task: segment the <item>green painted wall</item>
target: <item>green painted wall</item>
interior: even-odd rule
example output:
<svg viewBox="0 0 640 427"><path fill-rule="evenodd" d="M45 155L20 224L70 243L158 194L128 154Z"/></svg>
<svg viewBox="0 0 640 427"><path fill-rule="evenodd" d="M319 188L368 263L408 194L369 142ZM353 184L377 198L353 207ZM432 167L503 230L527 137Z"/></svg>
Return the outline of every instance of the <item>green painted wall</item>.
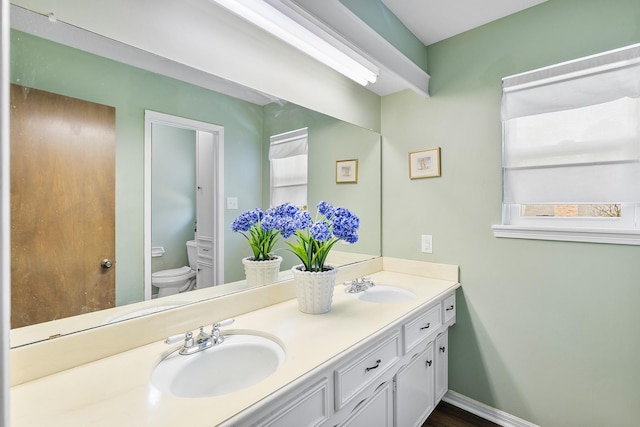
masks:
<svg viewBox="0 0 640 427"><path fill-rule="evenodd" d="M427 49L424 45L380 0L339 0L349 9L408 58L422 69L427 71Z"/></svg>
<svg viewBox="0 0 640 427"><path fill-rule="evenodd" d="M11 30L11 82L116 107L116 301L117 305L140 301L143 296L143 247L144 123L144 109L151 110L224 126L225 130L225 194L240 196L241 206L258 206L261 200L263 108L259 106L166 77L147 72L20 32ZM237 262L243 250L243 244L234 238L229 227L238 211L225 211L225 282L240 280L244 275L241 263Z"/></svg>
<svg viewBox="0 0 640 427"><path fill-rule="evenodd" d="M431 99L424 99L407 91L382 98L383 168L383 255L460 265L462 290L458 294L457 324L450 331L450 389L542 426L636 426L640 417L640 369L637 364L640 353L640 247L617 245L505 239L494 238L490 226L501 222L501 128L500 119L501 77L639 42L640 42L640 3L636 0L551 0L543 4L428 47ZM442 177L409 181L407 167L408 151L437 146L442 147ZM420 253L419 234L433 234L433 255Z"/></svg>

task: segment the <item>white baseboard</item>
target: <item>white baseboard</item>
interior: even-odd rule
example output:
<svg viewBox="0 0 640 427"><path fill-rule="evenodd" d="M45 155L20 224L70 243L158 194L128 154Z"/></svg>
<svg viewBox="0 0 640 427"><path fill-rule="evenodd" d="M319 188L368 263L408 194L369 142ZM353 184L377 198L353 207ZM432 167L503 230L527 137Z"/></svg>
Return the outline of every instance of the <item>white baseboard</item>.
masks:
<svg viewBox="0 0 640 427"><path fill-rule="evenodd" d="M442 400L466 411L504 427L540 427L535 424L529 422L512 415L489 406L453 391L449 390L445 395Z"/></svg>

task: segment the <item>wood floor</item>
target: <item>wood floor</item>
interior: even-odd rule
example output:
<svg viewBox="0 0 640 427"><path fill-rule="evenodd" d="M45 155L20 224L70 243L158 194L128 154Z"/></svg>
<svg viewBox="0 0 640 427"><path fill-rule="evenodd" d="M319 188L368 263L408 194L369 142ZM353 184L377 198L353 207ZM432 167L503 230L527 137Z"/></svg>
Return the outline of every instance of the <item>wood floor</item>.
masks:
<svg viewBox="0 0 640 427"><path fill-rule="evenodd" d="M441 401L436 408L422 426L423 427L498 427L498 424L486 420L443 401Z"/></svg>

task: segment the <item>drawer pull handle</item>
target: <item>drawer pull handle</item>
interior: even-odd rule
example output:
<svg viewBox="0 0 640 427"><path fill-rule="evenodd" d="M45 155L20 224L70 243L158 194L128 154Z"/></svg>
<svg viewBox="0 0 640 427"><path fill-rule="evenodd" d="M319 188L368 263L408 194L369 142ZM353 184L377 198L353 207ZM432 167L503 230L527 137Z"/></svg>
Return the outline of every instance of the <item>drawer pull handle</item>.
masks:
<svg viewBox="0 0 640 427"><path fill-rule="evenodd" d="M371 367L367 367L365 370L365 372L368 372L372 370L377 369L380 365L382 360L378 359L375 365Z"/></svg>
<svg viewBox="0 0 640 427"><path fill-rule="evenodd" d="M426 326L420 328L420 330L422 330L429 329L430 327L430 323L429 321L426 325Z"/></svg>
<svg viewBox="0 0 640 427"><path fill-rule="evenodd" d="M426 362L426 366L429 367L432 365L432 360L427 360Z"/></svg>
<svg viewBox="0 0 640 427"><path fill-rule="evenodd" d="M444 353L445 351L445 346L441 346L440 349L440 351Z"/></svg>
<svg viewBox="0 0 640 427"><path fill-rule="evenodd" d="M454 305L452 305L448 307L447 306L446 311L450 311L454 309Z"/></svg>

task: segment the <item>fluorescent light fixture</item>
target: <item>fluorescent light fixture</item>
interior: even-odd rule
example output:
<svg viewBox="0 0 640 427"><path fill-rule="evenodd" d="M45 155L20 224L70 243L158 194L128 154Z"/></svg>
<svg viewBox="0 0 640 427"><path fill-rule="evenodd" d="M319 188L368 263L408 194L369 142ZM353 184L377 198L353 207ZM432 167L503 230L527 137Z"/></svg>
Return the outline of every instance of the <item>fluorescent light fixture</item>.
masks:
<svg viewBox="0 0 640 427"><path fill-rule="evenodd" d="M365 59L356 60L360 55L345 46L341 50L335 46L297 22L274 7L262 0L209 0L220 5L266 31L314 58L363 86L376 81L378 74L378 68ZM367 62L367 67L361 62ZM350 50L349 54L344 52Z"/></svg>

